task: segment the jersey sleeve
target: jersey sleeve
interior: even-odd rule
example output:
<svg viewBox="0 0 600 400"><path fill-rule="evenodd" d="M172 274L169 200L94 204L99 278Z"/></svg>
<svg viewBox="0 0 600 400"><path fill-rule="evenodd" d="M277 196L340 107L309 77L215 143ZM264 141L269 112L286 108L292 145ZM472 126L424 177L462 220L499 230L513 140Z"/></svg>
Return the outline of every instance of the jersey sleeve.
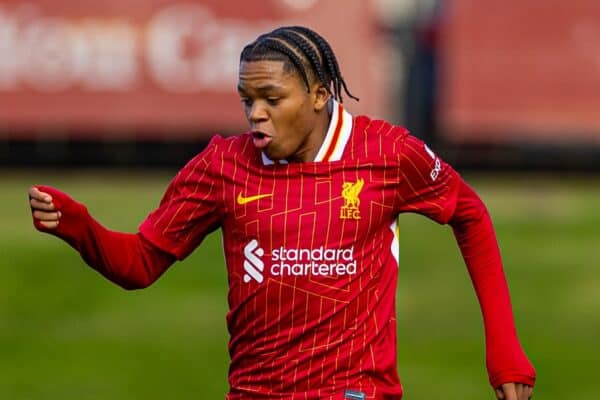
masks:
<svg viewBox="0 0 600 400"><path fill-rule="evenodd" d="M504 383L518 382L533 386L535 382L535 370L522 349L517 336L507 282L504 274L501 257L490 216L485 206L477 195L449 165L444 162L421 141L407 134L403 138L400 155L400 195L401 211L420 213L440 223L449 224L452 228L475 289L483 316L486 338L486 362L491 385L496 388Z"/></svg>
<svg viewBox="0 0 600 400"><path fill-rule="evenodd" d="M216 135L204 150L190 161L174 178L168 187L157 209L150 213L140 226L139 230L143 237L158 248L174 256L179 260L183 259L188 255L201 243L205 236L219 227L222 219L222 211L220 200L222 196L222 180L216 166L216 159L219 153L218 142L221 138Z"/></svg>
<svg viewBox="0 0 600 400"><path fill-rule="evenodd" d="M65 241L78 251L87 264L111 281L126 289L140 289L148 286L158 279L174 262L173 256L160 250L143 239L140 235L109 230L103 226L91 216L84 204L77 202L65 193L53 187L38 185L38 189L51 195L54 206L62 214L59 225L52 229L44 227L39 219L34 218L34 226L39 230L57 236Z"/></svg>
<svg viewBox="0 0 600 400"><path fill-rule="evenodd" d="M462 182L455 212L449 223L452 228L473 284L481 309L484 323L486 343L486 362L490 384L495 388L510 382L518 382L531 386L535 384L536 371L523 350L518 338L513 315L508 285L505 276L500 253L493 225L487 209L479 197L467 184Z"/></svg>
<svg viewBox="0 0 600 400"><path fill-rule="evenodd" d="M428 148L426 144L417 138L406 133L401 139L399 162L400 185L398 193L400 200L400 212L412 212L424 215L441 224L447 223L453 214L456 204L460 183L462 179L456 171Z"/></svg>

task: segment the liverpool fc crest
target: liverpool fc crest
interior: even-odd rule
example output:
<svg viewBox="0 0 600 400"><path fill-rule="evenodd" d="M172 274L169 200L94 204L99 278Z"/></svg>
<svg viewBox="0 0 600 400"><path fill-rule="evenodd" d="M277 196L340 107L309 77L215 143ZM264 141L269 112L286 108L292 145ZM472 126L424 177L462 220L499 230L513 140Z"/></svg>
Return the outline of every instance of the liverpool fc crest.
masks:
<svg viewBox="0 0 600 400"><path fill-rule="evenodd" d="M340 219L353 219L358 220L361 218L359 208L360 204L360 200L359 195L364 185L364 181L362 178L354 182L344 182L342 186L342 196L345 200L345 204L341 207L340 212Z"/></svg>

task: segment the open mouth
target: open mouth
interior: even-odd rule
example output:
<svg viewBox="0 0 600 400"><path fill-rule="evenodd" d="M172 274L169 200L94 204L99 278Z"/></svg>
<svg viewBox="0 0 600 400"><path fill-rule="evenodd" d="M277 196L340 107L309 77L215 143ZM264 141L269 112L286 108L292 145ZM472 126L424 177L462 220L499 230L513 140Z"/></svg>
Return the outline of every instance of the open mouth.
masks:
<svg viewBox="0 0 600 400"><path fill-rule="evenodd" d="M268 146L268 144L272 141L272 137L265 133L260 131L253 131L252 133L253 141L254 145L259 149L263 149Z"/></svg>

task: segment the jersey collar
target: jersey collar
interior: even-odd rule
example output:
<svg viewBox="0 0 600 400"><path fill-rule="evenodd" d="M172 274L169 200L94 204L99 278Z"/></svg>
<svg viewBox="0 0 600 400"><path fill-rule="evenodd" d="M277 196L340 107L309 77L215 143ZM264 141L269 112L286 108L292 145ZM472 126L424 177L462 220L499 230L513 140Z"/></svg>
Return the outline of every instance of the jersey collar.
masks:
<svg viewBox="0 0 600 400"><path fill-rule="evenodd" d="M327 134L315 158L314 162L324 162L339 161L349 140L352 129L353 120L351 115L345 110L342 104L332 99L332 114Z"/></svg>
<svg viewBox="0 0 600 400"><path fill-rule="evenodd" d="M313 162L324 162L339 161L350 138L353 122L352 115L345 110L342 104L333 99L330 104L331 108L331 118L327 133L321 146ZM272 165L276 163L267 157L262 151L262 160L264 165ZM280 160L278 164L287 164L287 160Z"/></svg>

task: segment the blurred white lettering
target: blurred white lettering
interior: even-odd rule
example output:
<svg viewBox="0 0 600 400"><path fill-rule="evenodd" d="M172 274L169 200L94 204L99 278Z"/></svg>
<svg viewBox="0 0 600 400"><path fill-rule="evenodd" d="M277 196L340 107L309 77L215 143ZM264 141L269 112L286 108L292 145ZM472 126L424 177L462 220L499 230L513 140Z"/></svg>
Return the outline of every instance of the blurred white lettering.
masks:
<svg viewBox="0 0 600 400"><path fill-rule="evenodd" d="M62 18L42 16L34 6L25 4L11 15L0 7L0 90L15 90L21 83L42 92L53 92L64 91L77 86L95 91L110 90L127 90L135 85L137 69L135 28L123 21L86 19L76 22Z"/></svg>
<svg viewBox="0 0 600 400"><path fill-rule="evenodd" d="M16 77L18 69L18 62L15 56L17 52L16 45L17 39L16 41L17 32L16 25L13 17L4 12L0 6L0 90L5 90L14 89L17 81Z"/></svg>
<svg viewBox="0 0 600 400"><path fill-rule="evenodd" d="M77 72L82 79L82 85L91 90L128 90L135 86L138 76L138 67L139 61L136 53L138 49L136 31L131 25L123 21L108 21L90 20L84 22L81 27L82 33L73 35L77 39L78 45L74 46L74 59Z"/></svg>
<svg viewBox="0 0 600 400"><path fill-rule="evenodd" d="M109 91L114 92L130 91L148 83L170 93L196 93L204 91L233 92L236 83L240 50L273 23L250 22L216 17L202 5L191 3L178 3L160 8L147 21L129 20L122 17L57 17L44 15L41 8L30 2L11 8L0 5L0 91L12 91L28 88L45 93L54 93L77 89L93 92Z"/></svg>
<svg viewBox="0 0 600 400"><path fill-rule="evenodd" d="M317 2L317 0L280 0L281 3L291 9L295 11L304 11L309 9L313 7Z"/></svg>
<svg viewBox="0 0 600 400"><path fill-rule="evenodd" d="M223 91L231 91L236 82L240 52L243 46L255 38L261 31L262 27L251 24L244 24L234 20L218 19L202 6L194 4L179 4L163 9L149 23L147 46L148 63L153 78L161 88L168 91L188 93L202 90Z"/></svg>

